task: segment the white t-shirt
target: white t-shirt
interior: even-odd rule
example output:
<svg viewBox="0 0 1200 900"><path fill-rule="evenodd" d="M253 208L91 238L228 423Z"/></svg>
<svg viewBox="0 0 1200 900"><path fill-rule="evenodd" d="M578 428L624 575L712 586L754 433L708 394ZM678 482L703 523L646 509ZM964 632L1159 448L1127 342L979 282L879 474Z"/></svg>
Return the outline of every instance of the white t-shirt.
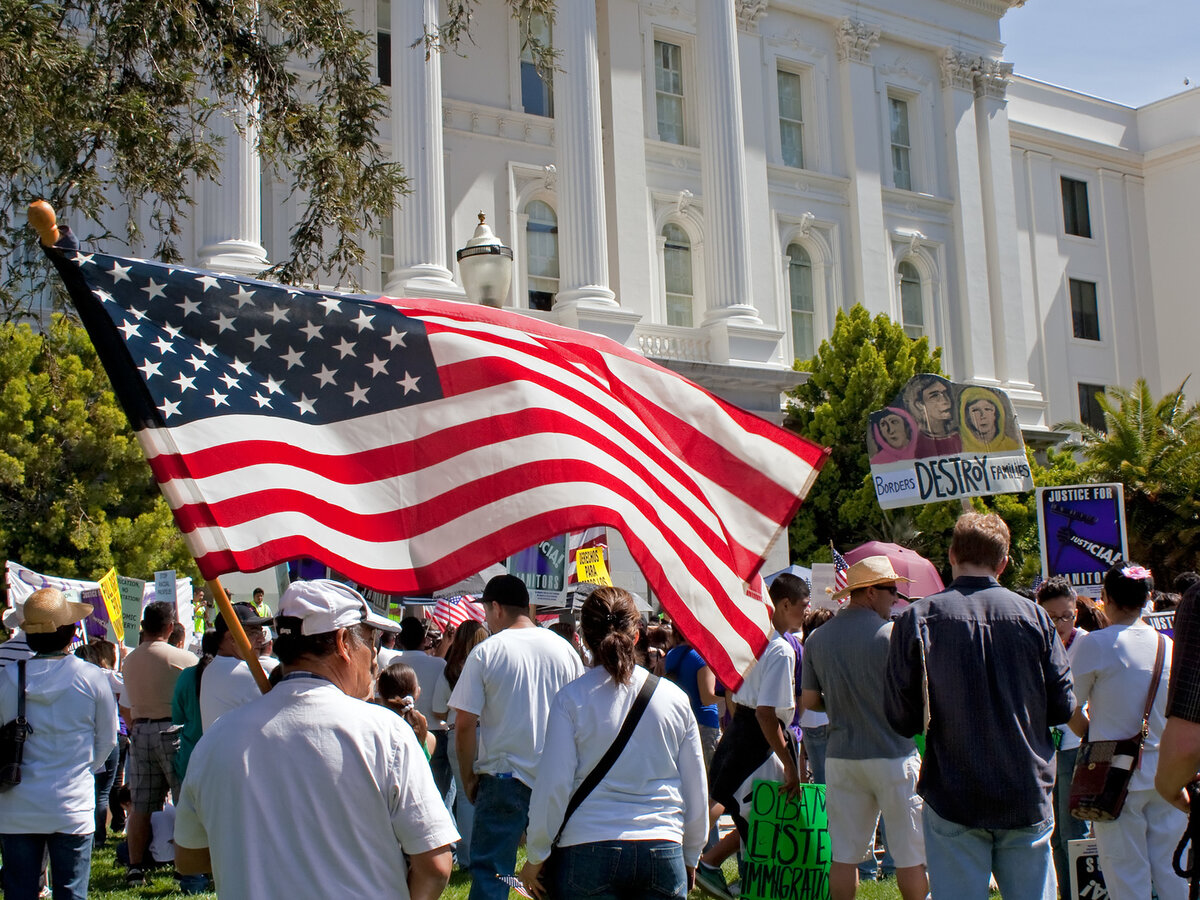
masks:
<svg viewBox="0 0 1200 900"><path fill-rule="evenodd" d="M433 710L441 708L434 705L434 697L438 680L445 668L445 660L428 654L420 650L406 650L401 652L388 663L401 662L410 666L415 672L421 690L416 702L416 709L426 717L429 730L442 732L446 727L446 721L434 715Z"/></svg>
<svg viewBox="0 0 1200 900"><path fill-rule="evenodd" d="M350 697L325 679L302 676L285 679L267 694L222 716L198 743L189 763L175 822L176 845L192 849L209 848L218 895L225 897L383 897L409 899L404 854L418 854L456 842L459 837L410 726L392 711Z"/></svg>
<svg viewBox="0 0 1200 900"><path fill-rule="evenodd" d="M434 711L447 713L444 720L448 729L453 729L456 717L456 712L450 705L450 699L452 691L443 669L439 674L431 699L431 706Z"/></svg>
<svg viewBox="0 0 1200 900"><path fill-rule="evenodd" d="M1165 640L1164 664L1149 721L1149 734L1144 744L1140 765L1130 781L1130 790L1152 789L1158 760L1159 743L1165 723L1165 713L1173 646L1170 638L1161 635L1141 620L1131 625L1113 625L1077 638L1079 647L1071 665L1078 704L1088 703L1089 739L1093 741L1118 740L1131 737L1140 729L1159 640Z"/></svg>
<svg viewBox="0 0 1200 900"><path fill-rule="evenodd" d="M582 662L570 644L556 634L540 627L506 628L489 637L471 651L450 699L450 707L479 716L480 722L475 772L482 774L512 774L528 786L533 786L544 740L547 717L552 700L561 688L583 674Z"/></svg>
<svg viewBox="0 0 1200 900"><path fill-rule="evenodd" d="M1066 723L1052 727L1052 731L1061 731L1062 734L1058 749L1065 750L1077 749L1081 743L1081 739ZM1068 661L1073 673L1075 665L1075 660L1081 640L1088 632L1084 629L1076 628L1075 636L1070 645L1066 649Z"/></svg>
<svg viewBox="0 0 1200 900"><path fill-rule="evenodd" d="M752 708L763 706L773 706L780 721L789 725L794 717L795 699L795 651L791 644L777 632L772 632L770 642L757 662L745 677L742 687L734 692L731 699L735 703Z"/></svg>
<svg viewBox="0 0 1200 900"><path fill-rule="evenodd" d="M395 649L381 647L378 649L376 659L378 670L382 670L393 662L398 661L402 651Z"/></svg>
<svg viewBox="0 0 1200 900"><path fill-rule="evenodd" d="M568 820L560 844L566 846L606 840L665 840L683 844L685 865L694 866L706 840L708 828L707 782L696 720L685 692L664 678L660 680L626 747L607 774ZM549 856L551 843L560 826L570 797L611 746L648 674L636 666L630 685L618 685L603 668L596 667L559 691L550 708L544 752L554 764L539 767L530 805L527 851L530 861L539 862Z"/></svg>
<svg viewBox="0 0 1200 900"><path fill-rule="evenodd" d="M261 692L246 662L236 657L228 656L215 656L202 673L200 692L200 712L203 731L207 732L220 716L261 696ZM259 658L260 663L268 675L278 664L278 660Z"/></svg>

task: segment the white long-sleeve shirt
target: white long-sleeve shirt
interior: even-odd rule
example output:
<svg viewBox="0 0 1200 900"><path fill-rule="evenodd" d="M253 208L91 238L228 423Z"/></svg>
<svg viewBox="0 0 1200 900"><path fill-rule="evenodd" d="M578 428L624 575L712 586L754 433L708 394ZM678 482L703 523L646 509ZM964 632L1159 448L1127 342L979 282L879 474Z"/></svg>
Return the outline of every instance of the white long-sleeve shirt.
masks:
<svg viewBox="0 0 1200 900"><path fill-rule="evenodd" d="M681 843L686 866L695 866L708 832L707 783L697 725L685 692L664 678L659 683L627 746L604 778L569 819L559 845L568 846L606 840L664 840ZM536 863L546 860L572 794L612 744L648 673L636 666L630 685L618 685L604 669L597 666L560 690L551 706L542 758L532 792L527 837L528 860Z"/></svg>

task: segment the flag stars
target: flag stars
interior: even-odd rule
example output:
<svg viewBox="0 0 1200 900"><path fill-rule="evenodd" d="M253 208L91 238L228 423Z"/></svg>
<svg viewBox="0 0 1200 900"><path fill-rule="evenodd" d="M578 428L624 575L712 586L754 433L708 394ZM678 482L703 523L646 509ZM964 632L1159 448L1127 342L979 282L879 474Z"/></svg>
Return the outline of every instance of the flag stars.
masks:
<svg viewBox="0 0 1200 900"><path fill-rule="evenodd" d="M269 335L264 335L255 329L252 335L247 340L253 345L255 350L260 350L269 345Z"/></svg>
<svg viewBox="0 0 1200 900"><path fill-rule="evenodd" d="M260 393L256 393L252 398L258 405L260 409L267 408L271 408L271 401L268 397L264 396Z"/></svg>
<svg viewBox="0 0 1200 900"><path fill-rule="evenodd" d="M208 365L206 360L193 354L186 360L193 368L194 372L197 372L202 369L207 369Z"/></svg>
<svg viewBox="0 0 1200 900"><path fill-rule="evenodd" d="M180 308L184 317L194 314L199 314L199 303L189 297L185 297L180 303Z"/></svg>
<svg viewBox="0 0 1200 900"><path fill-rule="evenodd" d="M271 309L267 311L267 315L270 316L274 325L278 325L282 321L286 319L288 315L288 310L279 306L278 304L273 304Z"/></svg>
<svg viewBox="0 0 1200 900"><path fill-rule="evenodd" d="M302 365L302 358L305 352L298 349L292 348L280 358L287 363L288 370L294 367Z"/></svg>
<svg viewBox="0 0 1200 900"><path fill-rule="evenodd" d="M390 346L394 351L397 346L404 347L407 332L400 331L392 326L390 333L383 338Z"/></svg>
<svg viewBox="0 0 1200 900"><path fill-rule="evenodd" d="M119 330L123 332L126 341L128 341L139 334L139 328L133 321L127 321L119 327Z"/></svg>
<svg viewBox="0 0 1200 900"><path fill-rule="evenodd" d="M353 389L344 393L353 400L352 406L356 406L360 403L367 403L366 395L369 389L368 387L361 387L355 382Z"/></svg>
<svg viewBox="0 0 1200 900"><path fill-rule="evenodd" d="M226 373L220 376L219 380L221 380L229 390L235 389L239 386L240 382L229 373Z"/></svg>
<svg viewBox="0 0 1200 900"><path fill-rule="evenodd" d="M199 348L205 356L213 356L215 352L215 346L199 339L198 344Z"/></svg>
<svg viewBox="0 0 1200 900"><path fill-rule="evenodd" d="M255 295L255 291L247 290L244 285L239 285L236 292L233 295L233 299L237 301L239 310L246 305L253 305L253 299Z"/></svg>
<svg viewBox="0 0 1200 900"><path fill-rule="evenodd" d="M321 337L322 327L313 322L310 322L300 328L299 330L305 333L309 342L313 340Z"/></svg>
<svg viewBox="0 0 1200 900"><path fill-rule="evenodd" d="M165 419L169 419L171 416L179 414L179 409L180 403L177 401L166 400L156 408L163 414Z"/></svg>
<svg viewBox="0 0 1200 900"><path fill-rule="evenodd" d="M133 266L122 266L114 260L113 267L109 272L112 277L114 285L118 282L123 281L132 282L128 274Z"/></svg>
<svg viewBox="0 0 1200 900"><path fill-rule="evenodd" d="M247 375L249 372L249 365L236 359L233 359L230 363L231 368L239 375Z"/></svg>
<svg viewBox="0 0 1200 900"><path fill-rule="evenodd" d="M218 329L218 335L226 331L235 330L234 325L236 318L220 313L217 319L212 322Z"/></svg>
<svg viewBox="0 0 1200 900"><path fill-rule="evenodd" d="M147 294L147 300L152 301L157 298L165 296L165 284L159 284L153 279L149 279L147 284L140 289Z"/></svg>
<svg viewBox="0 0 1200 900"><path fill-rule="evenodd" d="M219 288L219 282L217 278L211 275L197 276L196 280L204 286L203 292L207 292L209 290Z"/></svg>
<svg viewBox="0 0 1200 900"><path fill-rule="evenodd" d="M314 375L320 383L322 387L326 387L335 382L335 377L338 370L336 369L330 370L326 365L322 364L321 371Z"/></svg>
<svg viewBox="0 0 1200 900"><path fill-rule="evenodd" d="M137 367L143 374L143 377L147 380L153 376L161 376L161 364L158 362L151 362L147 359L141 366Z"/></svg>
<svg viewBox="0 0 1200 900"><path fill-rule="evenodd" d="M160 336L151 344L159 350L160 354L164 356L168 353L174 353L175 351L171 343L161 336Z"/></svg>
<svg viewBox="0 0 1200 900"><path fill-rule="evenodd" d="M140 321L147 318L147 313L137 308L131 307L126 311Z"/></svg>
<svg viewBox="0 0 1200 900"><path fill-rule="evenodd" d="M262 384L269 394L283 394L281 383L268 376Z"/></svg>
<svg viewBox="0 0 1200 900"><path fill-rule="evenodd" d="M340 302L332 297L326 296L318 305L324 307L327 316L336 312L340 312Z"/></svg>
<svg viewBox="0 0 1200 900"><path fill-rule="evenodd" d="M302 393L299 399L291 402L297 407L301 415L310 414L315 415L315 410L314 401Z"/></svg>
<svg viewBox="0 0 1200 900"><path fill-rule="evenodd" d="M406 395L413 391L420 391L417 385L420 378L419 376L413 376L406 370L405 377L397 383L404 389L404 394Z"/></svg>
<svg viewBox="0 0 1200 900"><path fill-rule="evenodd" d="M374 355L372 361L367 364L367 368L371 369L374 377L378 377L387 374L387 369L388 361L379 359L378 355Z"/></svg>
<svg viewBox="0 0 1200 900"><path fill-rule="evenodd" d="M228 406L227 395L221 393L214 388L208 396L206 397L213 402L214 409L223 405Z"/></svg>
<svg viewBox="0 0 1200 900"><path fill-rule="evenodd" d="M341 359L345 359L347 356L356 357L355 344L349 341L343 336L340 342L332 347L339 352Z"/></svg>
<svg viewBox="0 0 1200 900"><path fill-rule="evenodd" d="M360 308L358 316L351 321L357 326L359 334L365 329L374 330L371 323L375 316L373 315L367 315L365 309Z"/></svg>
<svg viewBox="0 0 1200 900"><path fill-rule="evenodd" d="M171 382L180 388L181 393L185 393L190 390L194 389L195 378L180 373L179 376Z"/></svg>

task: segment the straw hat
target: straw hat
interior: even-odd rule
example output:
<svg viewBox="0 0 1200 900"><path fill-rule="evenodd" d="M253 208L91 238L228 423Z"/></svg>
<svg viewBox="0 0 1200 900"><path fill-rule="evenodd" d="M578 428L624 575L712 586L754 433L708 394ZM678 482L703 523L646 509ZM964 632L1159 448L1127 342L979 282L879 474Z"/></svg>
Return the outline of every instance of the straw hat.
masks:
<svg viewBox="0 0 1200 900"><path fill-rule="evenodd" d="M24 604L22 614L24 631L29 634L50 633L61 627L75 624L93 612L93 607L87 604L74 602L67 599L63 592L55 588L43 588L36 591L27 598Z"/></svg>
<svg viewBox="0 0 1200 900"><path fill-rule="evenodd" d="M880 584L898 582L911 582L909 578L902 576L895 572L891 560L886 556L878 555L865 558L849 567L846 573L847 583L845 588L833 594L832 600L839 602L848 596L855 590Z"/></svg>

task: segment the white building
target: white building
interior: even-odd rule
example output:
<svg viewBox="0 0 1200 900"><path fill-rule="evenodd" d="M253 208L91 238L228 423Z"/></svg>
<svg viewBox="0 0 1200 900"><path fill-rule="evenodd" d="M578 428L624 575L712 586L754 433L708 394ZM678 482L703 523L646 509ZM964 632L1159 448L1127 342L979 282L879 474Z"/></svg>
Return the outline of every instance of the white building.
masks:
<svg viewBox="0 0 1200 900"><path fill-rule="evenodd" d="M778 417L780 391L796 383L791 361L809 356L830 330L836 311L859 302L943 346L950 376L1006 389L1031 439L1058 421L1093 417L1094 389L1147 377L1156 393L1175 387L1191 371L1187 353L1197 337L1187 269L1190 212L1200 205L1200 91L1193 90L1137 110L1014 76L1003 58L1002 16L1024 0L563 0L550 39L562 56L549 86L537 75L506 3L483 2L473 25L474 45L430 60L412 42L437 20L437 0L365 0L361 26L380 33L381 70L392 85L391 153L408 168L415 190L399 208L362 283L395 294L463 297L453 260L483 213L517 255L509 307L617 338L746 407ZM203 191L190 244L193 260L220 270L251 271L284 254L295 208L282 181L262 177L252 151L234 138L223 186Z"/></svg>

